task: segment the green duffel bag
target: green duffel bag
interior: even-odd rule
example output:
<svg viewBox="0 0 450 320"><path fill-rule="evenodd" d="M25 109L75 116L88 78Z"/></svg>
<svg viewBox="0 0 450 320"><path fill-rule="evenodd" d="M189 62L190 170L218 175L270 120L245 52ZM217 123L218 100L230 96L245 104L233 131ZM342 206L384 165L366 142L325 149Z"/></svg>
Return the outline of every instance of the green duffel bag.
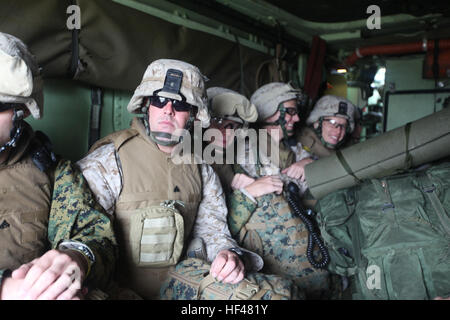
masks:
<svg viewBox="0 0 450 320"><path fill-rule="evenodd" d="M180 262L173 270L169 271L168 277L163 284L160 291L160 298L163 300L304 300L304 295L298 289L294 282L275 275L269 275L258 273L248 274L239 284L226 284L216 281L209 273L210 265L202 260L194 258L189 258Z"/></svg>
<svg viewBox="0 0 450 320"><path fill-rule="evenodd" d="M331 193L320 200L316 206L317 218L323 239L329 250L330 258L329 271L349 277L354 299L432 299L438 296L447 297L450 293L450 161L418 171L414 171L403 174L365 181L359 185Z"/></svg>

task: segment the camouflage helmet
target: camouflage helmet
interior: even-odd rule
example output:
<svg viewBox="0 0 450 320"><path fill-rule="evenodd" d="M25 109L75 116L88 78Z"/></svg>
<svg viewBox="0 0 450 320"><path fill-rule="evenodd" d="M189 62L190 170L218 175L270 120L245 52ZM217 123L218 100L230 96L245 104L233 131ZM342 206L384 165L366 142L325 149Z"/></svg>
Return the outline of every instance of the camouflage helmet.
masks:
<svg viewBox="0 0 450 320"><path fill-rule="evenodd" d="M132 113L142 113L142 105L145 97L157 95L162 97L169 98L186 102L198 108L196 118L201 121L203 128L208 127L210 118L208 111L205 84L206 77L202 75L198 68L188 63L182 61L169 59L160 59L151 63L147 68L140 84L135 91L127 107L128 111Z"/></svg>
<svg viewBox="0 0 450 320"><path fill-rule="evenodd" d="M256 106L258 114L258 121L262 121L270 117L276 113L280 104L281 103L290 100L294 99L298 100L301 91L293 88L290 84L279 82L274 82L265 85L256 90L251 97L250 102Z"/></svg>
<svg viewBox="0 0 450 320"><path fill-rule="evenodd" d="M39 119L42 115L43 111L43 83L38 65L36 59L30 52L25 44L19 39L9 34L0 32L0 102L5 103L24 104L35 119Z"/></svg>
<svg viewBox="0 0 450 320"><path fill-rule="evenodd" d="M223 117L238 122L244 122L251 123L256 121L258 116L256 108L247 98L239 93L232 90L220 87L212 87L207 89L207 93L210 112L212 117Z"/></svg>
<svg viewBox="0 0 450 320"><path fill-rule="evenodd" d="M338 96L332 95L325 95L318 100L306 121L307 125L311 125L323 117L341 117L347 119L349 124L349 133L353 132L355 123L354 118L355 110L355 106L348 100L344 98Z"/></svg>

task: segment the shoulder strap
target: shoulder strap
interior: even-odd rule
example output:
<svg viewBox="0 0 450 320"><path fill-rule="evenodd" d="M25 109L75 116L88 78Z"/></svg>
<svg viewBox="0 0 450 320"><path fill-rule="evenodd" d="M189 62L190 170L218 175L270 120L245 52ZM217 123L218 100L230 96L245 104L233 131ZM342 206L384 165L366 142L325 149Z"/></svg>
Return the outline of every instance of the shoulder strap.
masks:
<svg viewBox="0 0 450 320"><path fill-rule="evenodd" d="M51 168L53 168L56 166L57 160L55 155L52 150L52 145L47 135L40 131L36 131L35 134L30 143L29 149L29 153L33 162L38 168L40 171L45 172Z"/></svg>

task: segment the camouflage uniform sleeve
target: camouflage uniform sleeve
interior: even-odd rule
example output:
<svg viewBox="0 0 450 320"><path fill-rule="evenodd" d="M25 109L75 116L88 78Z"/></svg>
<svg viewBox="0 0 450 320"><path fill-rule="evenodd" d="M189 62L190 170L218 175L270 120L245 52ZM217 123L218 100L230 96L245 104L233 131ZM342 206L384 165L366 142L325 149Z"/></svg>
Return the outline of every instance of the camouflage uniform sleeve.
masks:
<svg viewBox="0 0 450 320"><path fill-rule="evenodd" d="M234 190L232 194L228 198L228 206L229 210L228 217L228 223L231 233L234 237L238 235L243 226L246 224L257 207L257 204L248 197L240 190Z"/></svg>
<svg viewBox="0 0 450 320"><path fill-rule="evenodd" d="M93 287L105 288L113 277L115 262L118 255L117 243L114 235L111 217L107 215L101 207L96 201L80 170L69 161L60 161L55 171L55 177L52 201L49 219L48 234L48 238L51 244L52 248L56 248L62 240L78 241L88 246L95 255L95 262L86 280L87 284Z"/></svg>
<svg viewBox="0 0 450 320"><path fill-rule="evenodd" d="M107 213L113 216L116 202L121 192L122 184L121 175L115 148L113 144L108 144L100 147L76 163L80 168L99 204L105 209Z"/></svg>
<svg viewBox="0 0 450 320"><path fill-rule="evenodd" d="M214 171L210 165L202 164L203 198L199 206L197 217L193 230L193 236L202 238L206 246L207 256L207 261L212 262L220 251L239 246L230 233L227 222L227 210L225 198L218 175ZM261 269L263 265L262 258L256 254L242 248L240 248L249 254L250 265L246 266L249 272L257 271Z"/></svg>
<svg viewBox="0 0 450 320"><path fill-rule="evenodd" d="M0 269L0 287L1 289L3 278L3 273L7 270L5 269Z"/></svg>
<svg viewBox="0 0 450 320"><path fill-rule="evenodd" d="M298 142L297 145L291 147L291 149L295 154L295 161L297 162L303 159L308 158L313 158L312 154L305 150L302 145L301 142ZM296 182L299 187L300 191L300 195L304 194L308 188L308 187L306 179L305 181L296 180Z"/></svg>
<svg viewBox="0 0 450 320"><path fill-rule="evenodd" d="M214 259L219 251L238 246L236 242L231 236L226 220L227 212L224 193L217 175L209 165L203 164L201 172L202 177L203 189L202 201L200 203L193 231L194 237L199 237L203 239L206 245L207 257L211 263Z"/></svg>

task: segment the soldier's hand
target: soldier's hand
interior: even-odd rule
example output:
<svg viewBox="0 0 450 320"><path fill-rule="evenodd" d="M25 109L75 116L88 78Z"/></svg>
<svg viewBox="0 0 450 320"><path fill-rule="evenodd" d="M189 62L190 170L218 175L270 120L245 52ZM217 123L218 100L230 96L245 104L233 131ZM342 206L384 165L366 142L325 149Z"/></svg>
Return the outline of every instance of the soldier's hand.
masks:
<svg viewBox="0 0 450 320"><path fill-rule="evenodd" d="M236 190L247 187L249 185L255 181L256 180L244 174L235 174L231 183L231 187Z"/></svg>
<svg viewBox="0 0 450 320"><path fill-rule="evenodd" d="M18 299L28 299L32 300L37 299L52 300L56 299L61 300L67 300L76 299L80 291L85 276L86 266L84 259L79 252L68 250L62 251L54 250L50 250L42 256L16 269L12 274L12 279L24 279L19 289Z"/></svg>
<svg viewBox="0 0 450 320"><path fill-rule="evenodd" d="M223 250L218 253L211 266L210 270L210 274L215 278L220 281L224 283L228 283L235 284L240 282L244 277L244 265L243 263L237 254L228 250Z"/></svg>
<svg viewBox="0 0 450 320"><path fill-rule="evenodd" d="M258 197L275 192L277 194L281 194L283 189L283 183L279 176L265 176L256 180L256 181L244 188L254 197Z"/></svg>
<svg viewBox="0 0 450 320"><path fill-rule="evenodd" d="M314 161L312 158L306 158L294 163L290 166L281 171L283 172L282 173L287 175L289 177L295 179L299 179L303 182L305 180L305 176L304 169L306 165Z"/></svg>
<svg viewBox="0 0 450 320"><path fill-rule="evenodd" d="M0 300L17 300L18 298L18 294L19 288L21 284L24 281L21 279L14 279L10 277L8 277L3 279L1 284L0 287Z"/></svg>

